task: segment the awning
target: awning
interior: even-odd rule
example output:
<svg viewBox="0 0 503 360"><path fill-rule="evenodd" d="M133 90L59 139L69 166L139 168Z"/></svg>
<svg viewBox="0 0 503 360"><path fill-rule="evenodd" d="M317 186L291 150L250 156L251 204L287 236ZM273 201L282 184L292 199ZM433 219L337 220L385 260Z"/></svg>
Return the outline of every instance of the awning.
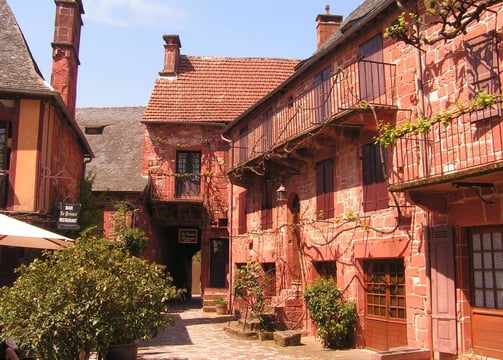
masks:
<svg viewBox="0 0 503 360"><path fill-rule="evenodd" d="M13 218L3 214L0 214L0 246L7 246L42 249L58 249L73 244L74 240L38 227Z"/></svg>

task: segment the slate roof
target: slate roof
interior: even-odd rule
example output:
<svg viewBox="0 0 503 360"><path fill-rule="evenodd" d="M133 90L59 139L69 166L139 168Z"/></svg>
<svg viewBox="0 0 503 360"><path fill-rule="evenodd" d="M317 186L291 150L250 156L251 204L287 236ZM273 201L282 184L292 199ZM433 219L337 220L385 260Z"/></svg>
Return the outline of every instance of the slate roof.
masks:
<svg viewBox="0 0 503 360"><path fill-rule="evenodd" d="M5 0L0 0L0 92L24 92L28 91L35 92L48 92L53 91L52 87L45 81L31 53L23 35L10 7Z"/></svg>
<svg viewBox="0 0 503 360"><path fill-rule="evenodd" d="M103 133L93 135L89 134L85 135L95 154L91 162L86 165L86 175L92 172L95 176L93 187L93 191L134 192L140 192L144 190L148 180L141 175L143 128L141 120L145 107L103 107L98 108L76 108L76 119L83 132L86 133L86 127L95 128L103 127Z"/></svg>
<svg viewBox="0 0 503 360"><path fill-rule="evenodd" d="M84 154L91 157L94 155L90 146L76 123L74 118L70 115L66 106L59 93L53 89L51 85L45 81L32 55L28 45L11 9L6 0L0 0L0 94L11 94L17 96L34 96L51 100L64 116L76 133L83 148ZM51 51L49 45L48 43L48 51Z"/></svg>
<svg viewBox="0 0 503 360"><path fill-rule="evenodd" d="M250 106L272 90L293 73L295 67L300 60L264 58L196 57L180 55L177 78L159 77L156 81L143 118L143 122L230 122Z"/></svg>

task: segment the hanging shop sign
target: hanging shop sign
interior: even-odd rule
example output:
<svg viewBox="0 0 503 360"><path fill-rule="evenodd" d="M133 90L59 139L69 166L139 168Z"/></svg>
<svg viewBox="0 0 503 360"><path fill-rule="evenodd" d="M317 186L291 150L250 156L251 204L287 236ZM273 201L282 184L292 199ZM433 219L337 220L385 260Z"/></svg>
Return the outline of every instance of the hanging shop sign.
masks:
<svg viewBox="0 0 503 360"><path fill-rule="evenodd" d="M59 215L58 219L57 224L58 229L71 230L80 230L80 226L78 224L78 217L80 212L81 204L59 203Z"/></svg>
<svg viewBox="0 0 503 360"><path fill-rule="evenodd" d="M196 229L179 229L178 232L178 241L179 243L190 244L197 244L198 242L198 230Z"/></svg>

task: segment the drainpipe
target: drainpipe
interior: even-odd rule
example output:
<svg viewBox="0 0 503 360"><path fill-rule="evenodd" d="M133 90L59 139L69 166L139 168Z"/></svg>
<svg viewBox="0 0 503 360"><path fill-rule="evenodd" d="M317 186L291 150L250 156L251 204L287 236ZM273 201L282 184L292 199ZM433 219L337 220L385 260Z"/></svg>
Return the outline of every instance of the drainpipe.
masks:
<svg viewBox="0 0 503 360"><path fill-rule="evenodd" d="M233 189L234 185L229 181L230 185L231 185L230 190L229 213L230 211L229 218L229 222L230 226L228 230L229 232L229 274L228 278L229 288L229 297L228 302L230 310L233 309L233 295L232 297L233 281L232 250L233 226ZM234 163L234 144L232 139L228 138L221 132L221 139L229 144L231 148L231 159L230 161L231 167Z"/></svg>

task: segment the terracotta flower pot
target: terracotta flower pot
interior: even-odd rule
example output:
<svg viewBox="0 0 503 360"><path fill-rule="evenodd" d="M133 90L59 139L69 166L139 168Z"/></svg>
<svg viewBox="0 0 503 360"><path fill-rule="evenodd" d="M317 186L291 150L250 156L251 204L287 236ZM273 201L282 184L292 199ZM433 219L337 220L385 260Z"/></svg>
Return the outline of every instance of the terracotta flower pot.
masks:
<svg viewBox="0 0 503 360"><path fill-rule="evenodd" d="M114 345L110 345L105 360L136 360L137 357L138 347L137 343L130 343L132 344Z"/></svg>
<svg viewBox="0 0 503 360"><path fill-rule="evenodd" d="M219 314L226 314L227 312L227 304L223 303L225 304L216 304L215 309L216 307L216 313Z"/></svg>

